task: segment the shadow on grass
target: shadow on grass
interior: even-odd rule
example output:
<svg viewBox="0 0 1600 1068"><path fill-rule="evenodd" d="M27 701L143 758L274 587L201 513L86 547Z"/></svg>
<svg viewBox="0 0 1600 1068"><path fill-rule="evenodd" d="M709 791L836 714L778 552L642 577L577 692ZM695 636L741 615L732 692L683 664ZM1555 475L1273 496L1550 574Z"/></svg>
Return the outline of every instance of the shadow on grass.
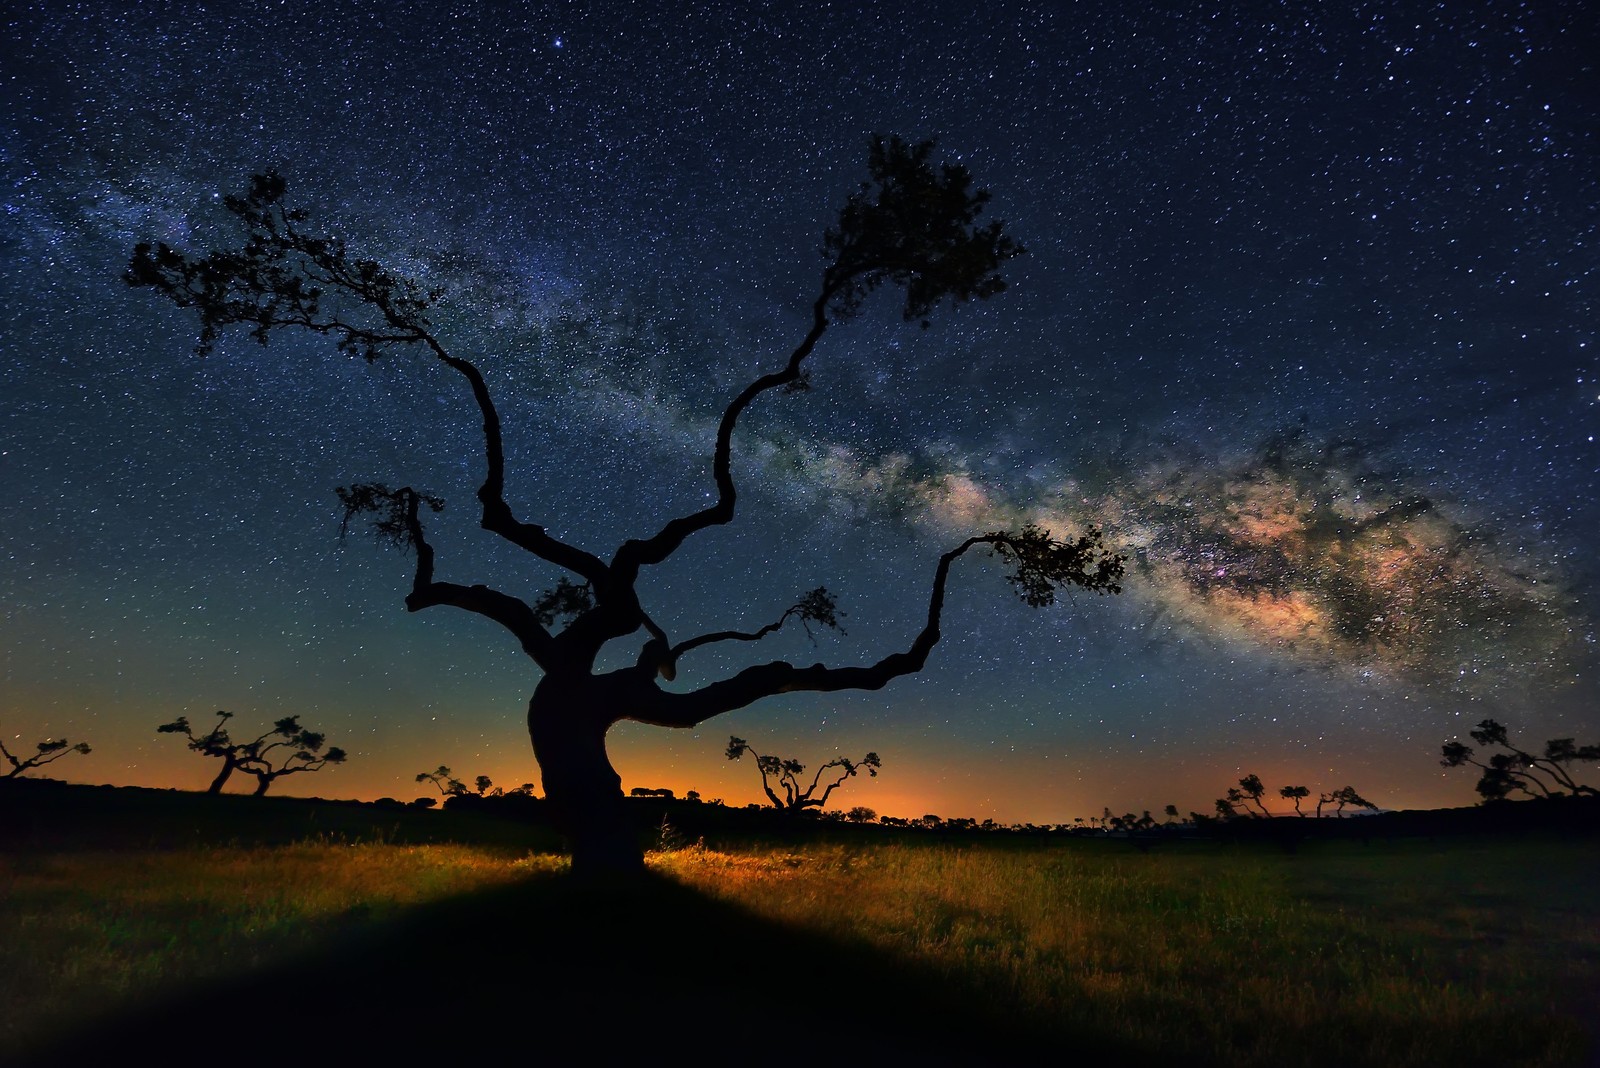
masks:
<svg viewBox="0 0 1600 1068"><path fill-rule="evenodd" d="M1054 1061L1144 1063L1140 1053L1083 1037L1047 1036L1036 1021L1009 1015L1006 1006L984 1003L958 980L927 973L860 946L843 945L774 924L652 874L636 881L601 883L547 876L418 908L395 922L362 929L288 965L147 1001L91 1021L56 1046L34 1050L24 1065L66 1065L155 1061L166 1065L403 1063L495 1054L611 1064L646 1060L716 1065L768 1060L850 1060L877 1055L897 1064L1013 1064L1049 1051Z"/></svg>

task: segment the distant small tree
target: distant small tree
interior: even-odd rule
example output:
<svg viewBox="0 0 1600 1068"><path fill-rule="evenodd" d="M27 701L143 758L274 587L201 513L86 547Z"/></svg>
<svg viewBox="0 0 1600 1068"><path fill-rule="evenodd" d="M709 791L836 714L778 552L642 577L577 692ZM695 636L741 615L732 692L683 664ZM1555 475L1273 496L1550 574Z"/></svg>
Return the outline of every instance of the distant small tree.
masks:
<svg viewBox="0 0 1600 1068"><path fill-rule="evenodd" d="M878 815L874 809L864 806L855 806L845 812L845 819L854 823L870 823L875 821Z"/></svg>
<svg viewBox="0 0 1600 1068"><path fill-rule="evenodd" d="M1253 775L1240 780L1240 786L1228 788L1223 798L1216 799L1215 807L1218 818L1225 820L1240 818L1261 818L1269 814L1263 809L1258 812L1249 807L1253 796L1259 808L1259 797L1264 791L1259 779ZM1251 785L1257 792L1253 795L1245 791L1246 785Z"/></svg>
<svg viewBox="0 0 1600 1068"><path fill-rule="evenodd" d="M1165 822L1169 824L1180 817L1180 812L1175 804L1169 804L1165 806L1164 813L1167 818Z"/></svg>
<svg viewBox="0 0 1600 1068"><path fill-rule="evenodd" d="M1510 742L1506 728L1492 718L1483 720L1469 735L1481 746L1495 746L1503 751L1490 754L1486 763L1473 758L1474 748L1455 739L1443 745L1441 765L1446 767L1473 766L1482 771L1475 790L1486 800L1504 799L1515 791L1532 797L1579 796L1600 796L1600 791L1577 780L1570 769L1572 764L1600 762L1600 745L1577 746L1571 737L1547 740L1542 757L1525 751Z"/></svg>
<svg viewBox="0 0 1600 1068"><path fill-rule="evenodd" d="M1114 830L1120 831L1130 834L1135 834L1148 831L1157 826L1156 821L1148 810L1144 810L1140 816L1130 812L1111 818L1111 825Z"/></svg>
<svg viewBox="0 0 1600 1068"><path fill-rule="evenodd" d="M1316 811L1317 818L1321 818L1323 806L1327 804L1336 804L1335 816L1341 817L1347 805L1379 812L1378 806L1359 795L1352 787L1346 786L1337 790L1320 795Z"/></svg>
<svg viewBox="0 0 1600 1068"><path fill-rule="evenodd" d="M222 768L208 788L208 793L218 794L236 770L257 778L254 796L264 795L274 781L286 775L320 770L327 765L344 763L348 755L339 747L325 747L325 734L300 727L297 715L276 720L271 729L251 740L234 743L225 724L234 714L219 710L217 723L208 733L197 735L184 715L157 728L158 732L183 734L191 751L222 760Z"/></svg>
<svg viewBox="0 0 1600 1068"><path fill-rule="evenodd" d="M416 783L432 783L442 795L447 797L458 796L465 796L469 791L465 784L460 780L453 777L453 772L448 766L440 765L435 771L418 773L415 778Z"/></svg>
<svg viewBox="0 0 1600 1068"><path fill-rule="evenodd" d="M15 757L0 741L0 754L11 767L1 778L13 778L21 776L27 772L50 764L72 753L87 755L92 751L87 743L71 743L65 739L47 740L35 744L37 752L24 758Z"/></svg>
<svg viewBox="0 0 1600 1068"><path fill-rule="evenodd" d="M1262 799L1267 790L1258 775L1251 774L1239 779L1239 790L1245 802L1254 805L1256 810L1252 815L1258 815L1262 817L1270 817L1270 813L1264 806Z"/></svg>
<svg viewBox="0 0 1600 1068"><path fill-rule="evenodd" d="M1286 786L1279 789L1280 796L1293 802L1296 814L1303 818L1307 814L1301 809L1300 802L1309 796L1310 792L1306 786Z"/></svg>
<svg viewBox="0 0 1600 1068"><path fill-rule="evenodd" d="M876 752L868 752L859 762L841 757L830 761L819 767L809 785L802 786L800 778L806 767L796 760L765 756L758 753L743 739L731 736L726 755L729 760L739 760L747 752L754 756L762 779L763 790L775 808L790 811L799 811L810 808L822 808L836 788L863 769L875 778L882 763ZM836 768L839 774L824 786L823 773ZM773 785L784 791L781 799Z"/></svg>

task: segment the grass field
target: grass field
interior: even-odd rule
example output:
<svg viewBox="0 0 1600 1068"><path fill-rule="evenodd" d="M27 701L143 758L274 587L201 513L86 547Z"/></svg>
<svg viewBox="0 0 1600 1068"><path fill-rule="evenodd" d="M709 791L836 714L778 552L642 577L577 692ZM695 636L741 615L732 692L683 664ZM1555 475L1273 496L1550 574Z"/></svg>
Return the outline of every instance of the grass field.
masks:
<svg viewBox="0 0 1600 1068"><path fill-rule="evenodd" d="M828 997L860 999L860 991L826 989L838 960L798 961L806 946L854 946L862 959L894 960L956 1006L971 1005L972 1029L1013 1028L1050 1047L1114 1051L1126 1061L1252 1065L1580 1065L1594 1062L1593 1021L1600 1019L1600 865L1593 839L1525 838L1325 844L1294 855L1253 847L1182 843L1142 855L1115 841L996 842L663 851L652 856L654 870L692 893L669 920L637 921L687 928L666 953L731 953L752 1001L800 982L821 1002L809 1018L825 1025ZM409 916L457 913L493 924L605 924L619 909L541 920L538 892L565 883L561 858L469 845L348 844L328 839L274 847L0 854L0 1050L34 1052L108 1007L158 1004L208 981L232 980L320 955L319 974L350 945L415 939L419 945L393 958L412 962L420 987L457 979L516 985L512 964L485 977L484 957L463 956L460 934L421 936ZM800 934L800 940L757 950L742 929L720 928L725 913ZM635 930L611 971L620 982L650 952ZM530 977L549 963L527 949Z"/></svg>

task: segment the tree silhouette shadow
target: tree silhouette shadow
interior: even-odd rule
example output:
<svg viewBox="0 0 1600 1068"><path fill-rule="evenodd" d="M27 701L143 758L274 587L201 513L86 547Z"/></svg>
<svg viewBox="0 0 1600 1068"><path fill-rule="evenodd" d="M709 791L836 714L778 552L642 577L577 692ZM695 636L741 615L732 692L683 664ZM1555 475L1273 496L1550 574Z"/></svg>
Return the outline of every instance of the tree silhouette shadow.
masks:
<svg viewBox="0 0 1600 1068"><path fill-rule="evenodd" d="M163 993L83 1023L79 1032L21 1062L32 1065L115 1063L158 1056L163 1064L263 1065L408 1062L498 1054L618 1063L666 1058L729 1065L776 1057L839 1059L878 1055L906 1064L1013 1064L1049 1051L1054 1059L1145 1064L1148 1054L1100 1036L1051 1034L1045 1022L988 1001L959 976L940 975L859 944L847 944L769 921L652 873L638 878L605 880L544 876L419 907L388 923L362 927L308 955L253 974Z"/></svg>

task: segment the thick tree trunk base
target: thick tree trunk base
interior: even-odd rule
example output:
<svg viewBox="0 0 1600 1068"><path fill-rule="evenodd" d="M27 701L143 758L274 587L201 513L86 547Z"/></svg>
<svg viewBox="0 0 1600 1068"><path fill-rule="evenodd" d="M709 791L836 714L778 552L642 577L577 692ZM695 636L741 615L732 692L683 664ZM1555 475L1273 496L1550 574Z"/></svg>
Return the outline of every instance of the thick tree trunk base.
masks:
<svg viewBox="0 0 1600 1068"><path fill-rule="evenodd" d="M593 809L563 816L558 806L557 812L570 846L573 873L578 876L607 878L622 875L642 875L646 869L638 835L622 807L625 803L619 793L614 803L598 811Z"/></svg>
<svg viewBox="0 0 1600 1068"><path fill-rule="evenodd" d="M528 720L530 735L556 825L569 841L574 875L587 876L637 875L645 871L642 846L625 807L620 778L610 763L603 743L609 724L598 712L593 692L564 693L547 675L530 702Z"/></svg>

